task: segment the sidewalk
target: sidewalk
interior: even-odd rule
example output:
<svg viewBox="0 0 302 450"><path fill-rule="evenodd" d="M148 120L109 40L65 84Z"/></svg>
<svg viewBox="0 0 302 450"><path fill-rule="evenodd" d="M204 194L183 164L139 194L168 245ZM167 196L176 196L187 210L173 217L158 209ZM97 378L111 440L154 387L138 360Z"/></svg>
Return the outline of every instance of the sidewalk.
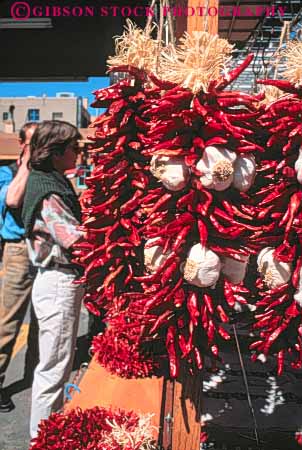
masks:
<svg viewBox="0 0 302 450"><path fill-rule="evenodd" d="M23 374L26 344L29 322L29 311L27 313L19 335L14 351L14 357L10 364L5 382L5 385L10 393L15 406L14 410L8 413L0 413L0 450L28 450L29 438L29 425L31 394L31 387L22 385L21 379ZM85 308L82 306L77 344L77 351L74 366L74 371L71 377L71 382L82 362L88 361L87 347L85 334L86 336L88 325L88 314Z"/></svg>

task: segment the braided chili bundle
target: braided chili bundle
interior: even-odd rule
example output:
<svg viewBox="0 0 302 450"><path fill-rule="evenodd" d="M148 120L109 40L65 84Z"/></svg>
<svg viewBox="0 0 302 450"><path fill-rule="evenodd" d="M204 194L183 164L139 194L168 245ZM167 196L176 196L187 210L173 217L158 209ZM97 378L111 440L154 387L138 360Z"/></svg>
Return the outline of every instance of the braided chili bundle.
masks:
<svg viewBox="0 0 302 450"><path fill-rule="evenodd" d="M133 306L134 302L130 302L128 306L125 310L121 310L112 317L107 320L107 328L104 334L100 334L94 337L91 350L96 356L96 360L110 372L124 378L142 378L154 375L162 375L166 365L166 360L165 351L159 339L154 339L150 342L143 338L145 327L151 319L155 319L139 313L139 306ZM133 314L130 313L134 310Z"/></svg>
<svg viewBox="0 0 302 450"><path fill-rule="evenodd" d="M248 264L249 255L258 249L249 245L249 236L261 233L261 222L255 219L255 212L248 192L254 181L258 154L264 151L258 140L260 133L258 119L262 112L257 103L263 97L223 90L251 62L249 55L242 65L227 75L199 83L197 91L184 83L159 80L154 74L128 65L113 68L114 71L128 72L132 78L124 80L111 87L96 92L96 107L106 106L108 110L95 121L95 145L91 152L96 166L87 183L89 187L82 199L85 220L83 226L88 240L76 250L78 260L85 268L85 273L80 281L88 286L85 302L90 310L98 314L101 309L105 311L105 320L109 325L104 335L96 338L94 345L98 360L112 371L123 376L145 376L153 373L149 361L154 356L154 370L166 354L169 359L171 377L177 377L180 360L187 360L190 372L203 368L203 356L218 357L220 341L231 338L222 324L229 322L236 311L253 308L248 301L249 291L243 282ZM204 45L213 46L217 55L217 41L206 33L193 35L193 52L198 47L199 56L203 54ZM188 55L192 51L190 37L185 38ZM197 69L194 81L195 86L201 71ZM133 355L133 364L123 361ZM124 356L118 355L118 341ZM153 343L160 351L150 351Z"/></svg>
<svg viewBox="0 0 302 450"><path fill-rule="evenodd" d="M91 409L82 410L78 408L66 413L52 413L48 419L42 420L39 426L39 432L37 437L31 441L31 449L36 450L86 450L91 449L98 450L132 450L155 449L154 440L152 435L154 427L152 427L150 416L140 416L133 412L128 412L121 410L112 410L100 407L95 407Z"/></svg>
<svg viewBox="0 0 302 450"><path fill-rule="evenodd" d="M144 303L144 312L158 317L148 332L149 336L161 334L165 339L170 361L170 376L177 376L180 359L186 359L193 369L201 369L203 365L203 356L208 354L217 357L219 341L231 338L222 325L231 320L232 310L239 311L246 305L253 309L245 297L250 291L242 284L251 250L248 244L250 235L261 231L261 224L255 224L254 212L250 205L250 198L246 192L253 181L253 175L247 187L238 182L235 186L236 163L249 157L255 169L256 163L250 151L264 151L256 141L258 128L257 119L262 113L255 107L263 94L255 97L235 92L219 92L228 82L223 79L211 84L211 92L194 94L187 89L172 85L161 97L141 106L142 116L148 119L149 129L146 136L140 136L145 149L141 152L146 156L152 156L151 171L162 185L150 203L146 197L141 204L141 216L148 211L141 233L145 239L145 264L151 273L139 278L146 296L136 303ZM192 274L196 269L196 262L187 259L190 249L195 253L206 251L211 258L217 258L217 266L212 268L217 278L202 286ZM203 157L207 160L216 152L219 158L212 168L212 173L204 175L205 170L200 163ZM250 55L239 69L234 70L227 80L232 81L251 60ZM167 166L170 162L173 168L170 178ZM182 173L175 177L176 170L181 165ZM152 253L157 253L160 260L158 264ZM146 259L154 259L153 268ZM152 80L163 88L153 75ZM237 268L228 269L237 263ZM238 271L242 273L238 280ZM207 265L211 264L208 257ZM206 178L211 178L208 184Z"/></svg>
<svg viewBox="0 0 302 450"><path fill-rule="evenodd" d="M86 234L86 242L76 245L75 255L78 262L85 267L85 272L80 282L86 284L87 290L85 297L85 303L89 310L97 314L101 308L112 307L119 308L118 295L126 290L131 291L140 287L133 280L133 274L140 274L142 270L140 251L141 239L138 233L138 224L133 212L137 207L150 178L149 172L144 169L146 162L140 151L141 145L137 138L139 129L136 123L138 106L147 98L142 85L143 72L128 68L135 79L126 79L108 88L102 89L95 93L96 99L94 105L98 107L108 105L108 110L94 121L95 134L92 138L95 142L91 154L95 167L91 176L86 179L88 187L81 199L84 217L83 228ZM158 93L158 89L148 90L148 95L152 96Z"/></svg>
<svg viewBox="0 0 302 450"><path fill-rule="evenodd" d="M291 367L297 369L302 368L302 324L301 320L302 292L301 286L302 246L301 234L302 226L302 189L300 175L300 150L302 143L301 115L302 111L302 88L286 80L266 80L259 83L276 86L286 93L268 105L265 112L258 121L268 131L269 137L267 143L266 159L258 180L262 180L262 185L255 197L255 201L258 205L258 217L262 219L264 226L262 234L254 239L254 243L261 244L263 248L258 257L258 269L261 275L257 283L260 299L257 303L257 313L255 317L254 330L258 331L259 337L251 346L254 361L258 358L262 360L270 353L276 355L278 375L283 372L285 356L290 360Z"/></svg>

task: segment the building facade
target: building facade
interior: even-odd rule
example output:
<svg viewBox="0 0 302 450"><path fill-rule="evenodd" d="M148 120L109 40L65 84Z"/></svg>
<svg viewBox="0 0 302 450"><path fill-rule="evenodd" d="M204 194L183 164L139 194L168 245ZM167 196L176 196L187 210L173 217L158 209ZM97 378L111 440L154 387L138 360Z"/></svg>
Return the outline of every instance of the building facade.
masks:
<svg viewBox="0 0 302 450"><path fill-rule="evenodd" d="M72 183L76 191L79 195L86 189L85 178L90 175L92 169L92 165L88 150L91 143L89 137L94 136L94 130L91 128L79 128L82 138L79 142L80 150L77 161L76 168L66 172L66 174ZM17 160L20 153L20 149L18 141L18 132L10 133L0 131L0 166L9 165Z"/></svg>
<svg viewBox="0 0 302 450"><path fill-rule="evenodd" d="M78 97L71 93L57 93L55 97L49 97L45 95L41 97L20 97L0 98L0 131L8 133L18 132L25 122L40 122L44 120L65 120L80 128L86 128L90 122L90 116L87 110L88 105L86 98Z"/></svg>

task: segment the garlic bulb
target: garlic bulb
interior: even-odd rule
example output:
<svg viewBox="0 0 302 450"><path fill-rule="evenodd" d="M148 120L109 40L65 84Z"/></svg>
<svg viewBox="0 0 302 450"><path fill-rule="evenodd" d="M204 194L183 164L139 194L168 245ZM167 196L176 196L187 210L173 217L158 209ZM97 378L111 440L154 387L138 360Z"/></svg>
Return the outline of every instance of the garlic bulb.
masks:
<svg viewBox="0 0 302 450"><path fill-rule="evenodd" d="M163 254L163 247L162 247L158 245L154 245L154 246L147 248L144 249L144 263L147 270L151 272L155 272L166 260L170 254L171 252L169 251L165 254ZM154 242L157 238L153 238L146 241L145 245Z"/></svg>
<svg viewBox="0 0 302 450"><path fill-rule="evenodd" d="M202 158L199 161L196 166L197 170L202 173L200 180L205 188L221 191L227 189L232 184L234 175L234 163L237 156L235 152L222 148L218 148L213 146L209 146L204 149Z"/></svg>
<svg viewBox="0 0 302 450"><path fill-rule="evenodd" d="M254 156L251 154L247 154L243 156L238 156L234 164L234 173L233 186L237 189L242 192L246 192L252 185L254 181L256 173L256 164Z"/></svg>
<svg viewBox="0 0 302 450"><path fill-rule="evenodd" d="M296 302L301 306L302 306L302 266L299 273L299 282L298 287L293 297Z"/></svg>
<svg viewBox="0 0 302 450"><path fill-rule="evenodd" d="M242 282L244 280L246 273L248 263L249 259L249 256L242 256L242 257L241 261L233 259L233 258L222 256L221 259L222 266L221 271L225 276L228 280L234 284L238 284Z"/></svg>
<svg viewBox="0 0 302 450"><path fill-rule="evenodd" d="M270 247L265 247L259 254L257 259L258 269L262 277L264 282L269 289L273 289L282 285L288 282L291 276L291 264L280 261L273 256L274 248Z"/></svg>
<svg viewBox="0 0 302 450"><path fill-rule="evenodd" d="M183 268L184 278L189 283L199 287L205 287L214 286L219 278L221 266L220 260L218 256L212 251L204 247L200 244L195 244L190 250Z"/></svg>
<svg viewBox="0 0 302 450"><path fill-rule="evenodd" d="M302 147L300 147L299 154L299 156L295 163L295 170L297 174L297 179L300 184L302 184Z"/></svg>
<svg viewBox="0 0 302 450"><path fill-rule="evenodd" d="M160 180L167 189L173 191L178 191L184 188L188 182L190 173L188 167L185 163L183 158L179 157L157 156L153 156L151 160L150 166L150 170L153 175Z"/></svg>

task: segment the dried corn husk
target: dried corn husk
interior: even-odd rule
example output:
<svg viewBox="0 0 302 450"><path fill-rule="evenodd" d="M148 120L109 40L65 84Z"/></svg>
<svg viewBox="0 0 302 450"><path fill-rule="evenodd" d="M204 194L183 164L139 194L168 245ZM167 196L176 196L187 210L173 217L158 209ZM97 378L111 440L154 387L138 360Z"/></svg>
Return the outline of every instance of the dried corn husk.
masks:
<svg viewBox="0 0 302 450"><path fill-rule="evenodd" d="M108 58L107 63L109 68L117 66L130 65L148 71L154 71L156 67L158 56L158 51L159 41L151 38L149 32L138 27L127 18L124 34L120 36L115 37L115 55ZM152 31L155 26L151 27L151 33Z"/></svg>
<svg viewBox="0 0 302 450"><path fill-rule="evenodd" d="M278 55L278 60L285 59L285 65L286 67L282 74L284 78L292 83L297 87L302 86L302 41L288 41L286 47L286 48L281 50Z"/></svg>
<svg viewBox="0 0 302 450"><path fill-rule="evenodd" d="M163 50L160 57L161 77L166 80L173 82L183 87L191 90L195 94L202 90L207 93L210 82L218 79L222 72L227 70L227 67L231 59L231 54L234 47L227 40L219 38L218 35L212 35L203 31L194 31L190 34L186 32L180 39L180 44L175 48L171 46Z"/></svg>

